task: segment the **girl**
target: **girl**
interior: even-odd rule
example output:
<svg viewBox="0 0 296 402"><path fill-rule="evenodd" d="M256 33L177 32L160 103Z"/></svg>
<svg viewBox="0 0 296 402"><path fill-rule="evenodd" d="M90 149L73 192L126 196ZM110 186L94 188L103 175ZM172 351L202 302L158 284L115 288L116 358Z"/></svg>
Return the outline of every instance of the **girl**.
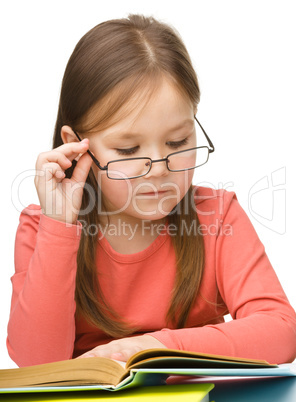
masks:
<svg viewBox="0 0 296 402"><path fill-rule="evenodd" d="M200 94L197 78L184 44L172 28L151 18L133 15L126 19L109 21L96 26L79 41L69 60L63 80L52 151L40 154L37 160L35 183L41 206L31 205L22 212L15 243L15 269L7 345L10 356L20 366L30 365L78 357L102 356L124 361L137 351L150 348L170 348L267 360L272 363L292 362L296 356L296 318L252 225L239 204L234 193L192 186L193 170L206 162L215 148L196 117ZM224 322L224 314L232 315L233 321ZM197 139L197 130L203 134L205 143Z"/></svg>

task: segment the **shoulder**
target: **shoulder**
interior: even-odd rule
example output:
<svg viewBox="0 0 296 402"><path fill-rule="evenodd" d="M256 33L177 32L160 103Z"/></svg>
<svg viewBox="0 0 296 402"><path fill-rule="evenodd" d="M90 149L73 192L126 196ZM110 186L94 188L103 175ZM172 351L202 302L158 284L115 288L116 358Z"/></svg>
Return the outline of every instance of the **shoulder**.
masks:
<svg viewBox="0 0 296 402"><path fill-rule="evenodd" d="M196 208L198 214L206 216L214 216L223 218L229 210L236 205L238 205L237 197L234 191L228 191L224 189L215 189L207 187L193 186L193 191L194 201Z"/></svg>
<svg viewBox="0 0 296 402"><path fill-rule="evenodd" d="M194 187L194 201L197 214L202 227L207 231L213 231L210 233L222 234L220 233L234 234L234 231L238 232L242 232L246 235L252 236L257 235L249 217L246 211L242 207L238 201L236 194L232 191L228 191L224 189L215 189L203 187Z"/></svg>

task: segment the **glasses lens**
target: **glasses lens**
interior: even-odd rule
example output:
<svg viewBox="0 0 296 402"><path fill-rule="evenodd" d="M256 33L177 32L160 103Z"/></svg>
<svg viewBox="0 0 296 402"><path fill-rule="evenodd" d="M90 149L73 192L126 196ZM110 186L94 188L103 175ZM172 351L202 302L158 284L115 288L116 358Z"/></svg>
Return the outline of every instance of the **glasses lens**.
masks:
<svg viewBox="0 0 296 402"><path fill-rule="evenodd" d="M192 169L200 166L204 164L208 161L209 151L208 147L204 146L206 147L201 147L183 151L171 154L168 158L168 166L169 170L174 171L180 171Z"/></svg>
<svg viewBox="0 0 296 402"><path fill-rule="evenodd" d="M151 160L147 158L141 158L139 159L129 159L111 162L108 165L108 177L111 179L121 180L133 178L141 176L147 174L150 168Z"/></svg>

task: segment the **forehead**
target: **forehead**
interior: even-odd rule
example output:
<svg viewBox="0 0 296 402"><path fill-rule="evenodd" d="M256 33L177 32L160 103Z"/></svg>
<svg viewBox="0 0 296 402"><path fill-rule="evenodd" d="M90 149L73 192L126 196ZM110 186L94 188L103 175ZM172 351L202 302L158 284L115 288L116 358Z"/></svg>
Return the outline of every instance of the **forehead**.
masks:
<svg viewBox="0 0 296 402"><path fill-rule="evenodd" d="M111 127L105 131L101 133L100 139L114 142L119 141L138 140L142 139L143 135L147 132L152 141L154 136L150 127L144 127L144 130L137 125L131 126L119 126L116 125ZM191 132L193 128L194 124L194 119L188 118L190 119L181 120L175 125L168 121L165 130L157 130L157 138L163 134L168 135L181 132Z"/></svg>
<svg viewBox="0 0 296 402"><path fill-rule="evenodd" d="M188 95L173 79L165 79L156 76L154 80L149 79L143 82L139 87L134 90L129 88L128 83L123 83L115 88L93 107L85 117L84 122L85 131L91 132L92 131L97 133L110 128L123 122L133 125L140 121L146 113L149 120L148 112L155 111L154 115L157 116L157 108L163 113L162 118L165 119L165 115L170 107L174 106L179 110L181 105L186 105L191 109L194 107Z"/></svg>
<svg viewBox="0 0 296 402"><path fill-rule="evenodd" d="M146 134L152 138L173 133L180 130L192 130L194 123L194 113L192 104L185 98L172 86L164 85L156 91L147 99L143 99L142 103L136 98L123 109L119 120L110 125L109 127L101 132L101 138L127 140L131 139L135 140L136 138Z"/></svg>

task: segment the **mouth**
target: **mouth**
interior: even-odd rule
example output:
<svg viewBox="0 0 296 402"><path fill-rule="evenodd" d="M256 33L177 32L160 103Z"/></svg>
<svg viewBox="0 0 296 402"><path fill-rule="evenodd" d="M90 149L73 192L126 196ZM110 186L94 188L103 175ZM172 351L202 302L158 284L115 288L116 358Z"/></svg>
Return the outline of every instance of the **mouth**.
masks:
<svg viewBox="0 0 296 402"><path fill-rule="evenodd" d="M170 191L166 190L158 190L160 191L145 192L137 194L140 196L151 197L156 197L164 195L168 193Z"/></svg>

